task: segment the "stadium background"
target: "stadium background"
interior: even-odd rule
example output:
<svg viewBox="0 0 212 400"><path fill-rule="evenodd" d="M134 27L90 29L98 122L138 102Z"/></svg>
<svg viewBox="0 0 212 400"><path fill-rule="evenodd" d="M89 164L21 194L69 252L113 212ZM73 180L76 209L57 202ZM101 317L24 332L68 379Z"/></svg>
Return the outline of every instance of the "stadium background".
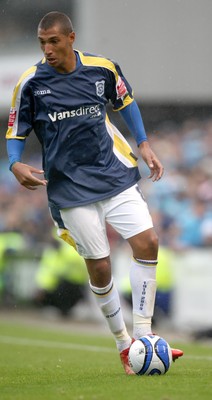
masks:
<svg viewBox="0 0 212 400"><path fill-rule="evenodd" d="M20 74L42 56L36 38L37 24L45 13L55 9L71 15L77 36L76 48L104 55L118 61L134 90L152 146L163 162L166 172L161 183L152 184L146 180L147 171L144 165L140 165L143 177L143 190L153 216L156 229L160 236L161 248L159 269L156 323L163 323L180 330L197 332L200 328L210 331L212 327L212 295L210 285L212 274L211 266L212 222L212 106L211 102L212 84L212 54L210 50L212 4L210 0L79 0L61 1L0 0L1 59L0 68L0 128L1 132L0 161L0 266L1 296L0 305L2 309L22 309L43 304L43 289L52 295L50 301L60 307L65 300L67 307L61 311L66 316L70 306L74 306L71 314L67 314L71 318L83 318L87 315L86 302L95 307L87 292L85 267L77 260L69 259L67 252L54 238L53 227L48 212L45 192L41 188L33 193L19 187L8 169L4 139L12 90ZM114 274L127 305L129 291L127 276L129 249L114 232L109 230L115 269ZM32 134L27 144L24 160L34 165L40 165L39 146ZM114 113L111 117L131 140L121 120ZM77 274L66 268L71 264L79 263L81 272ZM75 296L61 299L61 286L68 294L70 289ZM51 272L45 275L48 265Z"/></svg>

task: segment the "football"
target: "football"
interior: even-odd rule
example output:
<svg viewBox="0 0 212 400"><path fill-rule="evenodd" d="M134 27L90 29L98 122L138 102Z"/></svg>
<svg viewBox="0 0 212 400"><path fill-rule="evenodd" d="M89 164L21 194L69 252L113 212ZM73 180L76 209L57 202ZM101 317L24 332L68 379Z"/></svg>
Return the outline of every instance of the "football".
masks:
<svg viewBox="0 0 212 400"><path fill-rule="evenodd" d="M166 373L169 369L171 365L172 361L172 356L171 349L169 345L166 340L161 337L157 335L146 335L134 341L131 346L129 352L129 364L134 372L138 375L162 375Z"/></svg>

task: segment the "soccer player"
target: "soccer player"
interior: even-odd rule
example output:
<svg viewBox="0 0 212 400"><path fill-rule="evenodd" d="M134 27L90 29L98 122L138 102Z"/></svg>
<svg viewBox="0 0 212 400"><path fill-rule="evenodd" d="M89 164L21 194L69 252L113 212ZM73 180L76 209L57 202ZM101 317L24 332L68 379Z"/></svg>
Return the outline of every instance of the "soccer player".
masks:
<svg viewBox="0 0 212 400"><path fill-rule="evenodd" d="M117 63L103 57L81 52L73 48L75 37L71 21L67 15L54 11L44 15L38 26L38 39L45 58L23 73L14 91L10 113L8 130L6 135L10 169L21 184L32 191L39 185L46 186L51 215L58 229L59 236L75 247L79 254L84 257L89 275L89 284L114 336L126 374L133 374L128 363L128 354L132 339L127 332L120 304L119 295L112 277L109 245L106 233L106 221L128 242L133 250L130 271L133 305L133 338L136 339L151 332L151 321L153 313L156 289L156 273L158 246L158 239L153 227L152 220L138 183L140 178L136 157L131 148L120 132L110 121L106 112L107 102L112 101L114 111L119 111L137 144L140 155L150 169L150 179L157 182L163 175L163 166L149 146L141 115L130 86ZM21 162L26 138L33 129L42 147L43 171ZM180 350L173 350L173 360L183 354ZM40 176L44 171L44 179Z"/></svg>

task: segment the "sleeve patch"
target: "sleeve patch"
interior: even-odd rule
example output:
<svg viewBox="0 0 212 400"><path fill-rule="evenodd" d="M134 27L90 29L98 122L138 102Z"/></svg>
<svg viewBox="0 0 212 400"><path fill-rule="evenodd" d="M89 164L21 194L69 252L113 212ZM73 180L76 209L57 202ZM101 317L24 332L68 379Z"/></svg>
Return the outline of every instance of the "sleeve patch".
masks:
<svg viewBox="0 0 212 400"><path fill-rule="evenodd" d="M119 75L118 80L116 86L117 97L118 99L121 98L123 100L126 96L128 93L126 86L124 82L120 76Z"/></svg>
<svg viewBox="0 0 212 400"><path fill-rule="evenodd" d="M8 124L8 128L12 128L14 125L16 117L17 111L15 107L11 107L10 110Z"/></svg>

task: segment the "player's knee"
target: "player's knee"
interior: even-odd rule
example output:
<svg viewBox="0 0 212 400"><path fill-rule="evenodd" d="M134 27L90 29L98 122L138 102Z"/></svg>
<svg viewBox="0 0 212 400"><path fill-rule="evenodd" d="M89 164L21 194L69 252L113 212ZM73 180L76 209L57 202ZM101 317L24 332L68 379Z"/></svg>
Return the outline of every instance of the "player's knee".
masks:
<svg viewBox="0 0 212 400"><path fill-rule="evenodd" d="M147 242L147 246L148 248L154 250L152 251L157 251L158 249L158 241L159 243L158 237L155 231L151 231L151 232L148 237Z"/></svg>
<svg viewBox="0 0 212 400"><path fill-rule="evenodd" d="M107 286L107 285L111 280L111 269L110 260L108 257L106 258L95 260L86 260L86 263L91 282L94 286L98 287L102 287Z"/></svg>
<svg viewBox="0 0 212 400"><path fill-rule="evenodd" d="M153 259L157 258L158 246L158 237L156 233L153 229L150 229L150 230L143 232L135 237L130 239L129 242L132 248L134 257L141 258L149 258Z"/></svg>
<svg viewBox="0 0 212 400"><path fill-rule="evenodd" d="M152 258L154 254L156 259L157 255L158 249L158 236L155 234L149 234L144 241L140 241L139 247L138 248L140 253L144 255L146 254L153 255L151 256Z"/></svg>

